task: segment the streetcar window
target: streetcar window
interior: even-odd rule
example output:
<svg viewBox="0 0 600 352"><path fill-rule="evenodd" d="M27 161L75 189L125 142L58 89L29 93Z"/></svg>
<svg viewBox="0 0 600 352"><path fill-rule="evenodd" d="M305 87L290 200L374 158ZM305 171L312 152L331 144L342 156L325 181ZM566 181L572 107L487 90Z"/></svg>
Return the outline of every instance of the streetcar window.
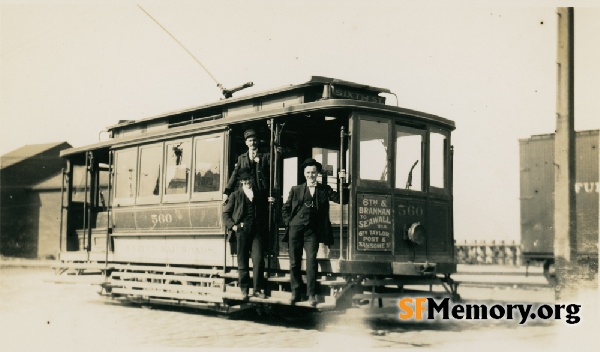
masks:
<svg viewBox="0 0 600 352"><path fill-rule="evenodd" d="M72 199L73 202L84 202L86 197L85 192L86 187L85 172L85 166L81 165L73 165L73 173L72 180L73 178ZM88 192L87 196L89 200L89 194L90 190L88 185L87 193Z"/></svg>
<svg viewBox="0 0 600 352"><path fill-rule="evenodd" d="M388 181L389 170L387 152L388 154L388 123L382 121L360 120L360 168L359 173L361 180Z"/></svg>
<svg viewBox="0 0 600 352"><path fill-rule="evenodd" d="M423 164L422 160L423 150L423 143L425 132L421 130L404 126L396 125L396 144L395 187L399 189L408 189L418 191L422 191L422 172Z"/></svg>
<svg viewBox="0 0 600 352"><path fill-rule="evenodd" d="M222 152L223 140L220 135L215 137L199 139L195 141L194 183L193 192L199 193L208 192L216 192L220 190L221 171L222 161Z"/></svg>
<svg viewBox="0 0 600 352"><path fill-rule="evenodd" d="M335 185L337 181L336 176L338 160L338 151L325 148L312 148L312 156L314 159L322 164L322 174L319 176L325 176L318 178L319 183L323 183L323 178L326 182L324 183L331 185Z"/></svg>
<svg viewBox="0 0 600 352"><path fill-rule="evenodd" d="M141 198L146 198L146 201L157 202L159 201L160 187L160 176L162 168L163 153L162 150L162 143L155 145L140 147L140 170L138 194L138 200Z"/></svg>
<svg viewBox="0 0 600 352"><path fill-rule="evenodd" d="M86 186L86 175L85 171L86 169L84 165L73 165L73 173L72 202L78 202L83 203L87 197L87 203L97 198L93 195L92 196L91 174L88 174L87 187ZM98 204L104 208L105 208L108 200L107 192L108 188L108 179L109 177L108 170L100 168L98 171L99 182L98 187Z"/></svg>
<svg viewBox="0 0 600 352"><path fill-rule="evenodd" d="M283 160L283 185L282 192L283 202L287 201L289 193L292 187L298 184L298 157L290 157Z"/></svg>
<svg viewBox="0 0 600 352"><path fill-rule="evenodd" d="M178 195L187 194L189 189L191 156L191 142L188 140L182 141L171 142L166 144L166 158L165 191L165 195Z"/></svg>
<svg viewBox="0 0 600 352"><path fill-rule="evenodd" d="M115 197L118 204L132 203L136 194L137 170L137 147L127 149L118 151L115 154L116 175L115 176Z"/></svg>
<svg viewBox="0 0 600 352"><path fill-rule="evenodd" d="M321 174L318 178L318 182L321 183L325 182L335 190L337 190L337 174L339 158L339 151L325 148L312 148L312 155L314 159L322 164L323 170ZM339 205L330 200L330 207L329 211L330 215L330 221L334 226L340 224L341 218ZM348 224L348 204L344 204L344 224ZM346 161L350 152L346 151ZM344 182L348 182L348 178L346 178Z"/></svg>
<svg viewBox="0 0 600 352"><path fill-rule="evenodd" d="M338 174L337 176L339 157L339 151L331 149L323 148L312 148L312 156L314 159L322 164L323 168L322 176L326 176L326 184L328 184L334 188L338 181L337 180ZM348 160L349 155L349 151L346 150L345 160ZM346 174L346 178L344 182L348 182L348 174ZM319 177L318 181L321 182L323 178Z"/></svg>
<svg viewBox="0 0 600 352"><path fill-rule="evenodd" d="M445 163L446 147L446 136L440 133L435 132L431 132L430 137L430 187L445 188L445 169L446 161Z"/></svg>
<svg viewBox="0 0 600 352"><path fill-rule="evenodd" d="M108 191L109 177L109 173L108 168L104 169L100 169L99 172L99 204L102 208L102 210L106 210L108 205Z"/></svg>

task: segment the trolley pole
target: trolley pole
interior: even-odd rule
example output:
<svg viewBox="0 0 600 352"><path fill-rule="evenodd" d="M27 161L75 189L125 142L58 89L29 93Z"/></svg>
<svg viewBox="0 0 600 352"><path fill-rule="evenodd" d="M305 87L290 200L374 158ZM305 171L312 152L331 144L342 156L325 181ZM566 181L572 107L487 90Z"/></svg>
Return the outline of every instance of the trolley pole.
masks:
<svg viewBox="0 0 600 352"><path fill-rule="evenodd" d="M557 92L555 150L554 160L555 170L555 206L554 213L555 227L554 252L557 283L555 291L557 300L569 298L574 294L578 284L577 275L576 251L577 247L576 236L576 206L574 189L575 175L575 143L574 120L574 8L557 8L558 30L557 55Z"/></svg>
<svg viewBox="0 0 600 352"><path fill-rule="evenodd" d="M277 240L277 233L275 232L277 228L274 223L275 216L274 211L275 211L273 198L274 196L274 165L276 161L275 156L276 153L275 148L276 126L273 118L268 121L270 129L269 165L269 171L268 210L269 208L268 217L268 233L266 242L268 247L266 250L267 265L266 276L267 280L270 278L273 258L275 257L273 240Z"/></svg>
<svg viewBox="0 0 600 352"><path fill-rule="evenodd" d="M64 210L65 208L64 203L65 183L65 179L66 173L65 168L62 168L61 171L62 180L61 185L61 196L60 211L59 234L59 245L57 258L61 259L60 258L60 253L62 252L63 248L63 226Z"/></svg>

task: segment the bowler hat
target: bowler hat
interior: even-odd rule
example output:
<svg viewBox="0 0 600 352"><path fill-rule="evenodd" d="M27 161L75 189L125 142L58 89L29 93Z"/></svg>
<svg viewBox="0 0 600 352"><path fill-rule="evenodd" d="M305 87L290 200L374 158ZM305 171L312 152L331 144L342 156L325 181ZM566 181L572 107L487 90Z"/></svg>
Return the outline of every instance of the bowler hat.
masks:
<svg viewBox="0 0 600 352"><path fill-rule="evenodd" d="M313 165L317 167L317 171L320 172L322 171L322 164L318 162L314 159L313 158L309 158L305 160L301 166L302 171L303 170L308 166L313 166Z"/></svg>
<svg viewBox="0 0 600 352"><path fill-rule="evenodd" d="M253 129L249 129L244 132L244 138L245 140L251 137L252 137L256 138L257 134L256 133Z"/></svg>
<svg viewBox="0 0 600 352"><path fill-rule="evenodd" d="M246 180L250 180L252 179L252 175L250 169L248 168L241 168L238 170L237 177L239 181Z"/></svg>

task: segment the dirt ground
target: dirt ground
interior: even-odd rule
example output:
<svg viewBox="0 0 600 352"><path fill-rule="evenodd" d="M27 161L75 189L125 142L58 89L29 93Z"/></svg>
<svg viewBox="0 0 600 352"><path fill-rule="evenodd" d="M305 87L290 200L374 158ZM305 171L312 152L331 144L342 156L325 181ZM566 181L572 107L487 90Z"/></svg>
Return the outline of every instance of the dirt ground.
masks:
<svg viewBox="0 0 600 352"><path fill-rule="evenodd" d="M597 291L586 291L569 303L581 304L579 324L566 324L565 319L531 320L521 325L518 320L438 320L431 322L401 321L398 316L397 300L385 300L382 308L372 310L367 306L351 309L343 313L323 313L297 319L284 318L278 315L260 316L253 312L227 317L210 313L186 310L122 305L98 295L98 287L85 283L73 284L57 283L53 272L46 268L13 268L0 268L0 347L5 351L94 351L198 349L232 348L293 348L347 350L354 351L376 348L413 348L443 350L461 350L508 351L516 348L534 350L590 350L598 338L599 317ZM484 288L461 287L460 292L464 303L482 304L534 303L554 305L554 293L549 287L530 290L494 287Z"/></svg>

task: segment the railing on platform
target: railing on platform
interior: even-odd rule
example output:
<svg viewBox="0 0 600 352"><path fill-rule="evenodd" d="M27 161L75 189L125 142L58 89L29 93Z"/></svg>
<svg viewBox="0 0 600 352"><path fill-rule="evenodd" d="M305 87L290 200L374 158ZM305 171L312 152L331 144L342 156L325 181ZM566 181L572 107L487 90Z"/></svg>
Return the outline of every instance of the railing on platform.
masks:
<svg viewBox="0 0 600 352"><path fill-rule="evenodd" d="M523 263L520 243L514 241L480 241L474 240L472 241L455 241L455 256L457 264L491 264L513 266L519 266Z"/></svg>

